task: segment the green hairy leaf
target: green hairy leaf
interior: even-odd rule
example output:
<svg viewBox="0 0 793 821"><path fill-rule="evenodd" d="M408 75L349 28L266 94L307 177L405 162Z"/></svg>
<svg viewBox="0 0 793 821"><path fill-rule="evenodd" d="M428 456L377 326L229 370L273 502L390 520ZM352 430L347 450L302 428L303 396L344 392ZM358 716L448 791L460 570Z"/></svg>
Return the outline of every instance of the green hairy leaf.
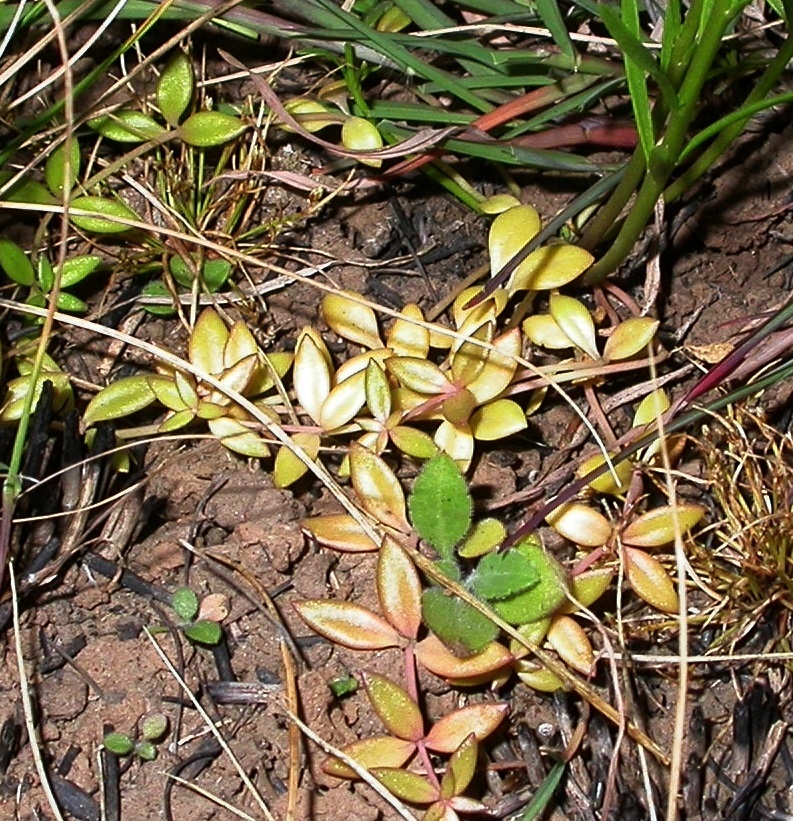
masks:
<svg viewBox="0 0 793 821"><path fill-rule="evenodd" d="M421 537L431 545L444 557L450 557L454 547L463 538L470 528L472 512L472 502L464 479L454 461L446 455L438 455L429 460L416 480L409 501L409 510L412 524Z"/></svg>
<svg viewBox="0 0 793 821"><path fill-rule="evenodd" d="M531 560L519 552L511 551L506 553L491 553L483 557L469 580L470 587L477 596L489 601L503 600L529 589L539 582L540 574Z"/></svg>
<svg viewBox="0 0 793 821"><path fill-rule="evenodd" d="M497 637L499 630L488 618L460 599L446 595L440 588L430 588L422 595L422 613L424 622L435 635L457 655L464 657L478 653Z"/></svg>

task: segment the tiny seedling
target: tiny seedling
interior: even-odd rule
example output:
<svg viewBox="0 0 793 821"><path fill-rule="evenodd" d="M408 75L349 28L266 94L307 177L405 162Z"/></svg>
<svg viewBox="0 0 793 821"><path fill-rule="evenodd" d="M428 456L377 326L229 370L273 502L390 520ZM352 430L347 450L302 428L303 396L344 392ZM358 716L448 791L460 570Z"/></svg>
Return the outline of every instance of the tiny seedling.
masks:
<svg viewBox="0 0 793 821"><path fill-rule="evenodd" d="M169 720L163 713L152 713L145 716L140 723L140 739L132 735L114 731L106 734L103 739L103 746L114 754L122 757L134 754L143 761L152 761L156 759L158 754L157 746L165 737L169 728Z"/></svg>
<svg viewBox="0 0 793 821"><path fill-rule="evenodd" d="M213 646L218 644L222 637L222 629L218 621L206 618L199 618L201 603L194 591L184 586L175 591L172 597L171 606L181 621L178 627L191 642L204 646Z"/></svg>

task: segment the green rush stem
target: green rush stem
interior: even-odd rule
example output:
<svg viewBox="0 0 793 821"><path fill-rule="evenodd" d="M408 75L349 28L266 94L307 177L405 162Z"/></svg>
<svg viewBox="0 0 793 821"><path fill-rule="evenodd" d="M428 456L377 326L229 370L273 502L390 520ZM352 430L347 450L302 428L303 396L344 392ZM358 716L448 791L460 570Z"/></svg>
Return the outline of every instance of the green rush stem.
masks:
<svg viewBox="0 0 793 821"><path fill-rule="evenodd" d="M588 285L596 284L616 269L627 256L647 224L657 203L662 196L684 146L687 134L698 107L700 94L720 47L724 31L735 16L734 5L728 0L716 0L698 46L693 52L692 58L679 90L680 108L671 112L663 138L650 155L647 172L637 194L635 202L626 217L616 238L603 257L590 268L582 280Z"/></svg>

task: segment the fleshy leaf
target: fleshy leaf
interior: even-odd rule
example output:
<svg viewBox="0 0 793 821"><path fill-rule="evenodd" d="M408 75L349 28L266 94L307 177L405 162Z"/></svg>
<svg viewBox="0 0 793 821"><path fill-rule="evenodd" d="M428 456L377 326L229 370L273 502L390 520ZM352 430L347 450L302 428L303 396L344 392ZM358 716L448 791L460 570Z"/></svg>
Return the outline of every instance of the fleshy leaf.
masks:
<svg viewBox="0 0 793 821"><path fill-rule="evenodd" d="M261 438L257 432L246 426L236 419L226 416L208 419L208 426L212 434L219 439L222 445L235 453L252 458L267 458L270 454L270 449L266 442Z"/></svg>
<svg viewBox="0 0 793 821"><path fill-rule="evenodd" d="M478 404L483 404L494 399L510 385L514 377L517 367L516 357L520 355L522 343L520 329L514 328L492 341L495 349L491 350L485 366L479 375L465 387L474 395Z"/></svg>
<svg viewBox="0 0 793 821"><path fill-rule="evenodd" d="M525 684L540 692L546 692L550 693L564 688L564 684L560 678L554 673L531 662L518 661L515 666L516 672L520 680Z"/></svg>
<svg viewBox="0 0 793 821"><path fill-rule="evenodd" d="M607 472L589 482L588 487L599 493L620 495L628 491L633 471L633 465L630 460L624 459L618 463L611 465ZM589 473L598 469L604 464L604 457L599 451L584 461L576 472L577 478L583 478Z"/></svg>
<svg viewBox="0 0 793 821"><path fill-rule="evenodd" d="M472 502L464 479L454 461L447 455L437 455L428 461L415 481L408 505L413 526L421 538L430 544L443 556L450 557L454 547L464 536L470 528L472 509Z"/></svg>
<svg viewBox="0 0 793 821"><path fill-rule="evenodd" d="M359 117L349 117L344 123L342 129L341 140L344 147L350 149L362 152L381 149L383 145L383 139L374 123ZM362 163L376 168L382 166L382 160L377 158L369 158L364 155L356 158Z"/></svg>
<svg viewBox="0 0 793 821"><path fill-rule="evenodd" d="M276 488L285 488L297 481L307 472L308 466L300 459L286 445L282 445L277 452L273 467L273 482ZM314 433L298 432L293 434L291 438L295 445L303 449L311 460L316 459L319 451L320 443L320 436Z"/></svg>
<svg viewBox="0 0 793 821"><path fill-rule="evenodd" d="M158 138L167 131L149 115L134 109L127 110L119 110L111 114L100 116L89 121L88 125L103 136L114 141L124 143L139 143Z"/></svg>
<svg viewBox="0 0 793 821"><path fill-rule="evenodd" d="M412 756L415 750L415 746L412 742L391 736L375 736L355 742L342 748L342 752L367 769L383 767L388 768L399 768ZM327 774L340 778L354 779L359 777L354 771L340 760L336 758L330 758L324 764L322 768Z"/></svg>
<svg viewBox="0 0 793 821"><path fill-rule="evenodd" d="M69 288L79 283L97 269L101 262L101 257L94 255L81 255L67 258L63 264L60 284L62 288Z"/></svg>
<svg viewBox="0 0 793 821"><path fill-rule="evenodd" d="M360 605L341 601L307 600L295 604L294 606L301 618L313 629L322 636L352 649L363 650L373 650L399 646L401 642L399 634L385 619Z"/></svg>
<svg viewBox="0 0 793 821"><path fill-rule="evenodd" d="M670 402L666 392L662 389L657 389L649 394L639 403L634 417L633 426L638 427L656 421L658 417L664 414L670 406Z"/></svg>
<svg viewBox="0 0 793 821"><path fill-rule="evenodd" d="M354 299L347 292L327 293L322 301L321 308L323 316L329 327L342 337L350 341L370 349L379 349L384 346L379 336L377 319L373 310Z"/></svg>
<svg viewBox="0 0 793 821"><path fill-rule="evenodd" d="M371 539L364 531L359 523L350 514L334 514L307 519L302 522L302 526L322 545L344 552L370 552L378 549L378 544Z"/></svg>
<svg viewBox="0 0 793 821"><path fill-rule="evenodd" d="M424 315L419 306L411 303L405 306L401 312L403 316L396 319L386 335L386 346L393 351L394 355L400 357L407 356L417 358L426 358L429 352L430 334L428 329L409 321L412 319L417 319L424 322Z"/></svg>
<svg viewBox="0 0 793 821"><path fill-rule="evenodd" d="M45 178L47 186L56 197L62 197L64 190L71 191L79 175L80 167L80 149L78 139L72 139L70 143L69 162L67 170L66 155L66 141L57 147L47 158L45 166Z"/></svg>
<svg viewBox="0 0 793 821"><path fill-rule="evenodd" d="M365 370L364 380L366 404L374 419L378 420L381 424L385 424L392 412L392 406L391 389L383 366L374 359L370 359Z"/></svg>
<svg viewBox="0 0 793 821"><path fill-rule="evenodd" d="M318 420L323 430L328 431L342 427L355 417L366 402L366 391L365 387L366 371L359 371L332 388L322 403Z"/></svg>
<svg viewBox="0 0 793 821"><path fill-rule="evenodd" d="M416 656L423 667L441 677L458 680L475 679L492 674L512 663L514 657L504 645L494 641L479 653L464 659L455 656L448 647L434 635L430 635L416 645Z"/></svg>
<svg viewBox="0 0 793 821"><path fill-rule="evenodd" d="M493 441L505 438L527 428L526 416L520 406L511 399L496 399L477 409L471 417L470 422L471 432L475 439L482 441Z"/></svg>
<svg viewBox="0 0 793 821"><path fill-rule="evenodd" d="M81 196L72 200L71 205L72 209L90 212L91 216L82 216L70 213L70 219L78 228L96 233L120 233L129 229L128 225L124 224L123 220L138 220L138 215L123 203L117 200L95 196ZM106 217L118 219L122 221L115 221Z"/></svg>
<svg viewBox="0 0 793 821"><path fill-rule="evenodd" d="M541 222L540 217L536 209L529 205L516 205L499 214L490 227L488 242L491 270L492 275L496 274L541 230Z"/></svg>
<svg viewBox="0 0 793 821"><path fill-rule="evenodd" d="M593 359L599 359L599 354L597 348L594 321L589 311L583 303L572 297L556 293L552 293L549 299L549 306L550 312L562 331L568 336L575 346Z"/></svg>
<svg viewBox="0 0 793 821"><path fill-rule="evenodd" d="M101 390L89 403L83 414L83 427L88 427L98 422L128 416L146 407L154 402L156 397L150 386L146 375L135 375L115 381Z"/></svg>
<svg viewBox="0 0 793 821"><path fill-rule="evenodd" d="M408 741L416 742L424 738L424 723L420 709L404 689L389 679L372 673L366 673L365 678L366 688L371 704L387 730L393 735Z"/></svg>
<svg viewBox="0 0 793 821"><path fill-rule="evenodd" d="M584 607L588 607L600 598L610 586L614 573L613 569L609 567L590 570L573 577L570 582L569 590L571 599L560 608L559 612L567 614L576 612L580 609L577 603Z"/></svg>
<svg viewBox="0 0 793 821"><path fill-rule="evenodd" d="M556 244L536 249L518 266L507 285L507 290L510 295L522 290L549 290L562 287L575 279L592 265L594 258L590 253L582 248L567 244Z"/></svg>
<svg viewBox="0 0 793 821"><path fill-rule="evenodd" d="M679 599L673 582L663 565L656 559L645 552L631 547L624 547L625 575L632 588L637 595L653 607L664 612L673 613L677 612L679 605Z"/></svg>
<svg viewBox="0 0 793 821"><path fill-rule="evenodd" d="M623 543L634 547L645 548L657 547L671 543L675 538L675 517L681 536L687 534L703 517L705 510L701 506L690 504L678 504L675 508L668 506L661 507L650 510L632 521L621 534L621 539Z"/></svg>
<svg viewBox="0 0 793 821"><path fill-rule="evenodd" d="M389 430L389 435L395 447L403 453L417 459L429 459L438 453L438 448L431 437L425 432L407 425L399 425Z"/></svg>
<svg viewBox="0 0 793 821"><path fill-rule="evenodd" d="M36 279L34 270L29 258L18 244L6 238L0 238L0 265L11 280L25 287L30 287L34 285Z"/></svg>
<svg viewBox="0 0 793 821"><path fill-rule="evenodd" d="M478 744L475 733L471 732L454 752L448 763L446 772L442 778L441 787L442 797L446 799L463 793L470 783L476 771L478 751Z"/></svg>
<svg viewBox="0 0 793 821"><path fill-rule="evenodd" d="M572 347L572 341L550 314L537 314L527 317L522 324L522 329L528 340L534 345L551 350L562 350Z"/></svg>
<svg viewBox="0 0 793 821"><path fill-rule="evenodd" d="M484 555L495 549L507 536L506 528L500 520L493 518L487 518L476 521L464 541L457 549L458 555L463 558L476 558Z"/></svg>
<svg viewBox="0 0 793 821"><path fill-rule="evenodd" d="M292 378L298 401L305 411L314 421L319 422L323 404L331 389L331 371L326 347L316 331L307 327L300 334L297 341Z"/></svg>
<svg viewBox="0 0 793 821"><path fill-rule="evenodd" d="M239 136L247 127L243 121L232 115L217 111L200 111L191 115L178 130L182 140L189 145L202 148L219 146Z"/></svg>
<svg viewBox="0 0 793 821"><path fill-rule="evenodd" d="M436 752L453 753L472 733L479 743L493 733L508 713L510 707L505 703L482 703L467 706L445 716L435 723L425 738L426 747Z"/></svg>
<svg viewBox="0 0 793 821"><path fill-rule="evenodd" d="M419 576L415 566L406 551L392 537L386 536L379 553L377 568L377 590L382 611L390 623L406 638L415 638L421 623L421 598L422 588Z"/></svg>
<svg viewBox="0 0 793 821"><path fill-rule="evenodd" d="M438 799L438 789L424 777L416 773L402 769L388 768L375 768L370 771L391 793L401 800L416 804L430 804Z"/></svg>
<svg viewBox="0 0 793 821"><path fill-rule="evenodd" d="M434 395L448 392L451 388L450 382L438 366L428 360L415 357L392 357L386 361L386 367L401 385L420 394Z"/></svg>
<svg viewBox="0 0 793 821"><path fill-rule="evenodd" d="M648 317L631 317L618 325L613 331L605 344L603 358L608 361L629 359L644 349L652 340L660 324L658 320L654 320Z"/></svg>
<svg viewBox="0 0 793 821"><path fill-rule="evenodd" d="M585 675L590 673L595 660L595 656L589 639L582 627L573 619L565 615L558 615L553 618L547 634L547 638L552 647L569 666Z"/></svg>
<svg viewBox="0 0 793 821"><path fill-rule="evenodd" d="M406 518L404 494L398 479L382 458L370 450L355 442L350 445L350 477L362 508L379 522L406 533L409 529Z"/></svg>
<svg viewBox="0 0 793 821"><path fill-rule="evenodd" d="M600 547L606 544L611 537L613 529L607 518L593 508L578 502L570 502L561 505L546 516L546 522L563 537L577 544L587 547Z"/></svg>
<svg viewBox="0 0 793 821"><path fill-rule="evenodd" d="M513 550L503 553L490 553L482 558L468 582L474 593L480 598L491 601L509 598L534 586L539 580L539 574L533 563L519 551Z"/></svg>
<svg viewBox="0 0 793 821"><path fill-rule="evenodd" d="M158 106L162 115L171 126L177 126L191 101L194 87L194 76L192 64L188 56L184 52L178 51L162 72L157 85L156 93Z"/></svg>

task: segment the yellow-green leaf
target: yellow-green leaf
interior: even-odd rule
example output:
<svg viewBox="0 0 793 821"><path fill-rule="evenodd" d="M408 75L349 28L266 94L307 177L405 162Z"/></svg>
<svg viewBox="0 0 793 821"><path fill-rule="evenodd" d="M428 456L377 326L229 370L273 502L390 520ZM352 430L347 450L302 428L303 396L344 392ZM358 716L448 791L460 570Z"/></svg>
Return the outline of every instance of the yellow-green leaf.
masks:
<svg viewBox="0 0 793 821"><path fill-rule="evenodd" d="M428 360L415 357L392 357L386 360L386 368L402 386L420 394L435 395L449 391L451 387L450 382L438 366Z"/></svg>
<svg viewBox="0 0 793 821"><path fill-rule="evenodd" d="M50 191L57 197L62 197L64 190L71 191L79 175L80 167L80 149L78 139L72 139L68 144L70 149L68 153L69 161L67 165L67 142L61 143L47 158L45 165L45 180Z"/></svg>
<svg viewBox="0 0 793 821"><path fill-rule="evenodd" d="M470 419L471 431L475 439L482 441L492 441L505 438L527 428L527 423L525 414L519 405L511 399L497 399L477 409Z"/></svg>
<svg viewBox="0 0 793 821"><path fill-rule="evenodd" d="M362 304L351 296L348 292L338 292L326 294L322 301L322 314L329 327L342 337L350 341L370 349L378 349L384 347L379 335L377 319L373 310L368 306Z"/></svg>
<svg viewBox="0 0 793 821"><path fill-rule="evenodd" d="M88 125L103 136L116 142L127 143L139 143L158 138L167 131L149 115L135 109L121 110L89 120Z"/></svg>
<svg viewBox="0 0 793 821"><path fill-rule="evenodd" d="M236 453L253 458L265 458L270 455L270 449L266 442L253 430L247 427L237 420L227 416L208 420L208 426L213 435L217 437L223 446Z"/></svg>
<svg viewBox="0 0 793 821"><path fill-rule="evenodd" d="M412 756L416 749L414 743L391 736L375 736L354 742L342 748L342 752L366 769L371 770L375 768L400 768ZM322 768L327 774L340 778L354 779L359 777L356 773L339 759L330 757L324 764Z"/></svg>
<svg viewBox="0 0 793 821"><path fill-rule="evenodd" d="M604 348L604 359L608 361L629 359L644 349L652 340L660 324L658 320L654 320L648 317L632 317L619 324L608 339Z"/></svg>
<svg viewBox="0 0 793 821"><path fill-rule="evenodd" d="M158 106L165 120L172 126L176 127L191 101L194 88L194 75L191 60L183 51L178 51L164 69L158 81L156 92Z"/></svg>
<svg viewBox="0 0 793 821"><path fill-rule="evenodd" d="M342 129L341 140L344 147L352 150L364 152L379 150L383 145L383 139L374 123L359 117L349 117L344 123ZM383 164L381 159L368 157L364 154L356 158L361 162L372 167L379 167Z"/></svg>
<svg viewBox="0 0 793 821"><path fill-rule="evenodd" d="M461 545L457 549L458 554L463 558L476 558L491 552L503 542L507 535L506 528L500 520L493 518L485 518L476 522Z"/></svg>
<svg viewBox="0 0 793 821"><path fill-rule="evenodd" d="M541 222L538 212L531 205L516 205L499 214L493 222L489 232L488 244L490 257L491 273L495 275L529 242L534 238L541 228Z"/></svg>
<svg viewBox="0 0 793 821"><path fill-rule="evenodd" d="M385 727L392 735L405 740L416 742L424 737L423 717L419 708L404 689L386 677L371 673L366 673L365 678L367 692L372 705Z"/></svg>
<svg viewBox="0 0 793 821"><path fill-rule="evenodd" d="M382 458L358 443L352 443L350 447L350 474L352 483L362 508L379 522L402 532L409 532L409 527L406 518L406 507L404 494L398 479Z"/></svg>
<svg viewBox="0 0 793 821"><path fill-rule="evenodd" d="M276 488L285 488L297 481L307 472L308 467L287 445L282 445L277 452L273 468L273 482ZM316 460L321 442L319 434L296 432L290 437L295 446L301 448L311 460Z"/></svg>
<svg viewBox="0 0 793 821"><path fill-rule="evenodd" d="M149 384L149 377L145 375L135 375L118 380L103 388L89 403L83 414L83 427L88 427L98 422L128 416L146 407L156 400L156 396Z"/></svg>
<svg viewBox="0 0 793 821"><path fill-rule="evenodd" d="M556 244L539 248L532 252L514 272L507 286L507 290L510 295L522 290L550 290L561 287L573 281L592 265L594 258L590 253L579 247L566 244Z"/></svg>
<svg viewBox="0 0 793 821"><path fill-rule="evenodd" d="M75 198L71 203L71 210L89 212L88 216L70 213L70 219L78 228L95 233L118 233L126 231L130 227L124 222L130 220L139 221L138 215L122 202L112 199L88 195Z"/></svg>
<svg viewBox="0 0 793 821"><path fill-rule="evenodd" d="M572 347L572 340L567 336L553 317L549 314L536 314L526 318L522 324L522 330L529 341L536 346L545 348L549 350L563 350Z"/></svg>
<svg viewBox="0 0 793 821"><path fill-rule="evenodd" d="M574 345L593 359L599 359L599 353L597 348L594 322L590 313L584 304L575 298L556 293L552 293L549 299L549 307L551 315L555 320L564 334L568 336Z"/></svg>
<svg viewBox="0 0 793 821"><path fill-rule="evenodd" d="M675 523L678 528L681 536L687 534L702 518L705 511L702 507L692 504L679 504L675 506L665 506L652 509L632 521L621 534L622 543L635 547L644 548L657 547L671 543L675 538Z"/></svg>
<svg viewBox="0 0 793 821"><path fill-rule="evenodd" d="M412 318L424 322L424 314L418 305L412 303L405 306L402 310L402 316L396 319L386 335L386 344L396 356L407 356L421 358L426 358L429 352L430 338L430 333L427 328L410 321Z"/></svg>
<svg viewBox="0 0 793 821"><path fill-rule="evenodd" d="M679 599L673 582L663 565L656 559L645 552L631 547L624 547L625 575L631 587L638 596L653 607L663 612L676 613L679 607Z"/></svg>
<svg viewBox="0 0 793 821"><path fill-rule="evenodd" d="M189 145L202 148L219 146L239 136L247 127L243 121L232 115L217 111L200 111L191 115L179 128L179 134L182 140Z"/></svg>
<svg viewBox="0 0 793 821"><path fill-rule="evenodd" d="M323 430L328 431L341 427L355 417L364 405L366 400L365 382L366 378L366 371L359 371L334 387L323 401L320 409L318 421Z"/></svg>

